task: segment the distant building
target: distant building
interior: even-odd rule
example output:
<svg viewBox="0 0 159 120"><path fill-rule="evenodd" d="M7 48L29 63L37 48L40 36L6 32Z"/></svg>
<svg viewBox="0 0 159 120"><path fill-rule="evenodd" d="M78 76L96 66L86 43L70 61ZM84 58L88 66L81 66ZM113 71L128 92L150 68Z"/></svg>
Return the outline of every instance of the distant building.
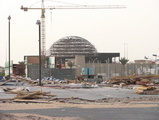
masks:
<svg viewBox="0 0 159 120"><path fill-rule="evenodd" d="M13 73L14 75L23 76L25 75L25 64L13 64Z"/></svg>
<svg viewBox="0 0 159 120"><path fill-rule="evenodd" d="M135 60L133 61L137 64L140 64L151 63L155 64L157 62L150 60Z"/></svg>
<svg viewBox="0 0 159 120"><path fill-rule="evenodd" d="M68 37L64 37L58 40L54 43L51 46L47 51L47 55L45 56L45 60L44 65L42 61L42 69L44 74L44 72L47 73L44 75L41 76L48 76L46 74L57 75L58 73L60 77L62 72L63 71L59 72L57 68L62 68L65 72L66 75L70 75L69 74L67 74L64 68L69 68L68 63L69 62L73 62L74 64L73 68L76 68L76 74L74 71L71 75L80 75L83 66L84 67L90 67L94 66L94 67L100 64L102 64L103 67L110 63L116 63L116 59L118 62L119 56L120 58L120 53L98 53L94 45L93 45L87 40L81 37L75 36L66 36ZM36 66L36 68L35 70L32 66L31 68L30 65L37 65L39 64L39 55L36 56L24 56L24 60L26 65L26 77L28 74L28 78L31 75L30 70L34 70L32 71L32 75L36 75L37 77L34 78L38 78L38 66ZM53 71L49 70L46 68L55 68ZM45 71L50 71L48 72ZM54 74L53 72L54 70Z"/></svg>
<svg viewBox="0 0 159 120"><path fill-rule="evenodd" d="M4 72L5 70L4 71L5 68L0 66L0 73Z"/></svg>
<svg viewBox="0 0 159 120"><path fill-rule="evenodd" d="M57 41L52 45L51 46L47 52L47 57L45 57L45 67L48 66L57 67L61 66L60 67L64 68L67 66L66 63L71 60L71 61L75 62L75 57L80 56L84 56L84 63L112 63L116 62L116 59L119 59L120 55L120 53L98 53L95 47L87 40L81 37L75 36L69 36L62 38ZM24 61L28 64L39 64L39 56L24 56Z"/></svg>
<svg viewBox="0 0 159 120"><path fill-rule="evenodd" d="M109 63L116 62L116 58L118 58L120 57L120 53L98 53L95 47L87 40L81 37L75 36L68 36L60 39L53 44L47 52L48 54L48 56L54 56L55 58L55 66L59 64L64 65L65 65L65 62L69 60L75 61L75 58L78 56L84 56L84 59L83 59L85 63L93 63L91 62L98 63Z"/></svg>
<svg viewBox="0 0 159 120"><path fill-rule="evenodd" d="M25 65L26 64L39 64L39 56L24 56Z"/></svg>

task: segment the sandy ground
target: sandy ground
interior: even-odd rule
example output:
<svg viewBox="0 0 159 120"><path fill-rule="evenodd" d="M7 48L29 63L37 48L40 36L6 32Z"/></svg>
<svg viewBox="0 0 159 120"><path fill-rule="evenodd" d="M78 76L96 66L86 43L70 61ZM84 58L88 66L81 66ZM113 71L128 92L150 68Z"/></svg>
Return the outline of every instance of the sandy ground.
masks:
<svg viewBox="0 0 159 120"><path fill-rule="evenodd" d="M39 109L56 108L70 107L87 108L136 108L155 107L159 107L159 105L158 103L148 104L146 103L151 103L151 101L147 101L145 104L141 102L139 102L143 104L136 104L134 103L136 102L131 102L126 104L114 103L109 103L105 104L101 103L85 104L79 104L61 103L57 102L43 103L10 103L0 103L0 110L16 110L33 109ZM82 118L74 117L52 117L44 116L33 114L16 113L12 114L4 114L0 113L0 120L83 120Z"/></svg>
<svg viewBox="0 0 159 120"><path fill-rule="evenodd" d="M90 104L92 103L86 104L79 104L63 103L56 102L42 103L26 103L28 104L24 103L0 103L0 110L16 110L33 109L40 109L57 108L69 107L86 108L135 108L152 107L159 107L159 102L155 103L155 102L148 101L146 102L137 102L137 105L136 102L131 102L126 104L122 103L94 103ZM147 104L150 103L152 104Z"/></svg>
<svg viewBox="0 0 159 120"><path fill-rule="evenodd" d="M19 103L7 101L3 102L3 99L0 103L0 110L18 110L35 109L39 109L58 108L70 107L75 108L138 108L155 107L159 107L159 101L158 97L154 99L152 96L148 97L144 97L136 98L135 100L130 98L129 99L124 96L122 97L124 98L116 99L111 99L107 101L109 102L98 103L99 101L91 103L92 102L79 101L75 101L71 100L71 102L76 102L74 103L67 103L67 101L65 101L65 103L57 101L48 101L50 102L45 101L44 103L29 103L27 102ZM105 98L105 93L113 94L114 96L119 94L122 95L122 94L127 96L129 94L134 96L134 94L127 93L130 91L126 91L123 89L120 90L109 88L106 89L99 89L97 90L101 92L97 92L93 89L89 90L88 89L84 90L59 90L53 89L55 90L50 89L55 93L59 93L58 96L67 94L66 95L67 97L70 93L71 95L72 96L77 95L81 95L81 96L86 95L84 97L88 99L87 97L88 95L88 97L92 95L94 97L95 96L99 97L100 96L104 96ZM34 114L27 114L21 113L15 114L6 114L0 113L0 120L83 120L83 119L76 117L54 117L42 116ZM1 93L1 98L11 96L9 93L9 95L7 94ZM83 94L87 91L88 94ZM79 96L77 96L77 97L81 97ZM123 103L126 102L128 103ZM62 95L61 93L62 91Z"/></svg>
<svg viewBox="0 0 159 120"><path fill-rule="evenodd" d="M76 117L51 117L38 115L32 114L23 114L25 113L21 114L16 114L18 113L10 114L1 114L0 112L0 120L83 120L83 119Z"/></svg>

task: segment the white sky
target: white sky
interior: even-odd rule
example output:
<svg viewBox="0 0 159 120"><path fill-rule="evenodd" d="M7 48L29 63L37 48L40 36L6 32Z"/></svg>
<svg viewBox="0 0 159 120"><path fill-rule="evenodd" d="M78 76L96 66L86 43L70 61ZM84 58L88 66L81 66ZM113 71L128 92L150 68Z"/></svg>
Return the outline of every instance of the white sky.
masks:
<svg viewBox="0 0 159 120"><path fill-rule="evenodd" d="M86 39L92 43L96 48L100 52L104 52L108 53L113 52L119 52L121 55L121 57L128 57L129 60L132 61L136 59L144 59L144 56L148 56L151 58L153 58L152 54L159 54L159 14L159 0L55 0L74 4L95 5L124 5L128 8L124 9L91 9L79 10L75 9L65 10L60 10L56 9L52 11L46 9L46 49L48 49L54 42L63 37L73 35L82 37ZM18 63L18 61L23 61L23 57L26 55L38 55L38 27L35 22L39 19L40 21L41 11L39 10L29 10L27 13L20 9L21 5L25 7L29 7L33 4L33 7L41 7L40 0L0 0L0 52L0 66L4 66L5 61L8 59L8 16L11 15L11 28L10 26L11 33L10 37L11 43L11 59L14 63ZM46 0L45 7L56 5L70 5L68 4L58 3L53 0Z"/></svg>

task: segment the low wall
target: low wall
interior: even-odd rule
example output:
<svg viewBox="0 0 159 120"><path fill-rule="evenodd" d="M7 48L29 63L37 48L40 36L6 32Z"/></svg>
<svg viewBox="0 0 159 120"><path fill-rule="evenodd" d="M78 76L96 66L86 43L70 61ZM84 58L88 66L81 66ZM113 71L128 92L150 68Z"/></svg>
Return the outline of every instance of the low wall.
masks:
<svg viewBox="0 0 159 120"><path fill-rule="evenodd" d="M64 78L69 79L73 79L71 80L75 79L75 69L71 69L69 68L65 69L53 68L46 68L42 67L41 74L41 78L53 76L55 78L63 80ZM39 65L28 65L27 68L28 77L29 77L34 80L38 79L39 77Z"/></svg>

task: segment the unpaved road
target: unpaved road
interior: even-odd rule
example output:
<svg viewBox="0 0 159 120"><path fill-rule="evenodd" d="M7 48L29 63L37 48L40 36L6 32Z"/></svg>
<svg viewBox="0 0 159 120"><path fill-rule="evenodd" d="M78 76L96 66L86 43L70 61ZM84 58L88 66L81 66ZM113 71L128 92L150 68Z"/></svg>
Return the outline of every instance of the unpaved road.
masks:
<svg viewBox="0 0 159 120"><path fill-rule="evenodd" d="M145 106L144 104L142 105L137 106L121 105L111 105L107 107L106 104L103 108L102 105L95 106L89 107L92 105L87 106L90 108L86 108L88 107L81 104L79 109L78 105L74 105L66 106L64 102L64 106L63 108L60 104L60 108L45 108L31 109L11 110L0 110L0 113L6 114L11 113L17 113L13 116L11 118L16 118L14 119L8 119L8 117L4 116L1 118L0 116L0 120L158 120L159 114L159 109L158 104L148 105ZM46 117L42 117L44 116L48 116ZM29 115L24 115L27 114ZM41 115L43 116L39 116L40 115ZM6 119L1 119L4 118ZM19 116L20 114L20 118Z"/></svg>
<svg viewBox="0 0 159 120"><path fill-rule="evenodd" d="M48 103L20 103L0 101L0 120L158 120L159 116L159 95L138 95L133 93L135 92L131 89L111 88L106 88L84 89L58 89L35 87L31 87L31 90L35 91L36 90L41 90L47 92L51 91L51 93L57 95L58 99L59 98L78 97L84 99L92 100L96 100L98 101L92 103L88 102L74 101L71 103L67 100L62 103L58 101L52 101ZM0 99L3 99L12 98L16 95L12 94L5 94L4 92L0 92ZM101 101L102 98L108 102L105 102ZM11 86L14 87L16 86ZM107 99L110 98L112 99ZM43 116L38 116L41 115Z"/></svg>

